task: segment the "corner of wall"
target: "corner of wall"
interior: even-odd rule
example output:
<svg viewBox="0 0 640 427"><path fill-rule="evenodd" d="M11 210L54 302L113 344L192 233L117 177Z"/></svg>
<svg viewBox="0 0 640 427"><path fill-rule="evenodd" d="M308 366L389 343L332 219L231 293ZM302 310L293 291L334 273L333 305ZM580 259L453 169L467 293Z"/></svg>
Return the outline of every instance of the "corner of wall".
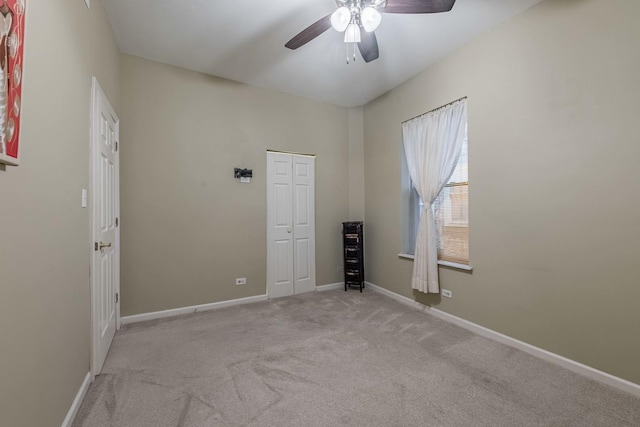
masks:
<svg viewBox="0 0 640 427"><path fill-rule="evenodd" d="M364 107L348 108L348 184L349 214L350 220L364 220L365 213L364 210Z"/></svg>

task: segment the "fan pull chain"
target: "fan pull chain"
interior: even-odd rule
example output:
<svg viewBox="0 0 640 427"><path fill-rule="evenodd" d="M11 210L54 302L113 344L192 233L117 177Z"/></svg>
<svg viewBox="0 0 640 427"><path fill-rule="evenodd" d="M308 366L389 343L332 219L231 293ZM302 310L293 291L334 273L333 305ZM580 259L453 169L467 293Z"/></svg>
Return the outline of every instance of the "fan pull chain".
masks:
<svg viewBox="0 0 640 427"><path fill-rule="evenodd" d="M356 60L355 45L355 43L346 43L347 46L346 47L347 51L346 62L347 65L350 64L350 58L351 54L349 50L350 45L352 45L353 51L353 62L357 61Z"/></svg>

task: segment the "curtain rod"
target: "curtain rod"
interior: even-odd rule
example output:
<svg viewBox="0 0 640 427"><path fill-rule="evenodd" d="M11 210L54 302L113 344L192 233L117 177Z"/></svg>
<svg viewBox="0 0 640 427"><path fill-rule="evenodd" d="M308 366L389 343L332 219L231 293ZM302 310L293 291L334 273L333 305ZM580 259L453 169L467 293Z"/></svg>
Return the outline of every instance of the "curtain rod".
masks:
<svg viewBox="0 0 640 427"><path fill-rule="evenodd" d="M434 109L411 118L402 122L402 124L420 117L431 113L447 107L456 103L460 101L465 100L467 99L467 95L463 97L456 100L441 106Z"/></svg>

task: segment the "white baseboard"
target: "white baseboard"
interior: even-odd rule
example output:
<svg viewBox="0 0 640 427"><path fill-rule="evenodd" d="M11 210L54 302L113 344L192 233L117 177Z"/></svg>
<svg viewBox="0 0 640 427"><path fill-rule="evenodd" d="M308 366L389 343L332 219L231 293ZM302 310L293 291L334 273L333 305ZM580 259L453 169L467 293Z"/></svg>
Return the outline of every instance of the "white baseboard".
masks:
<svg viewBox="0 0 640 427"><path fill-rule="evenodd" d="M79 409L86 394L88 390L92 378L90 373L88 372L85 377L65 418L62 423L61 427L71 427L74 421Z"/></svg>
<svg viewBox="0 0 640 427"><path fill-rule="evenodd" d="M321 285L316 286L316 291L326 291L338 289L343 289L344 287L344 282L338 282L340 283L336 283Z"/></svg>
<svg viewBox="0 0 640 427"><path fill-rule="evenodd" d="M425 311L430 308L425 305L415 301L407 297L403 296L391 291L374 284L367 281L365 283L368 288L369 286L371 290L375 291L384 295L401 303L422 311Z"/></svg>
<svg viewBox="0 0 640 427"><path fill-rule="evenodd" d="M367 287L399 302L412 307L439 318L448 321L471 331L479 335L520 350L544 360L558 365L596 381L600 382L638 397L640 397L640 385L612 375L575 361L524 342L437 309L430 307L366 281Z"/></svg>
<svg viewBox="0 0 640 427"><path fill-rule="evenodd" d="M181 315L218 309L238 305L265 301L269 300L266 294L218 302L172 309L121 317L121 324L124 325L152 320L178 316Z"/></svg>

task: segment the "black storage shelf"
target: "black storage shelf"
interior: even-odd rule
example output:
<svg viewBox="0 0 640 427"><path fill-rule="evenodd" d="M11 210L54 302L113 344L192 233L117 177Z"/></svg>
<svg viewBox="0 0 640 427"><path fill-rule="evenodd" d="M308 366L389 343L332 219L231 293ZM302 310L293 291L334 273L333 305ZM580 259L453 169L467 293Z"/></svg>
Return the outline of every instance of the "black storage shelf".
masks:
<svg viewBox="0 0 640 427"><path fill-rule="evenodd" d="M363 221L353 221L349 222L343 222L344 271L345 292L350 286L358 286L361 293L364 286L364 264L363 225Z"/></svg>

